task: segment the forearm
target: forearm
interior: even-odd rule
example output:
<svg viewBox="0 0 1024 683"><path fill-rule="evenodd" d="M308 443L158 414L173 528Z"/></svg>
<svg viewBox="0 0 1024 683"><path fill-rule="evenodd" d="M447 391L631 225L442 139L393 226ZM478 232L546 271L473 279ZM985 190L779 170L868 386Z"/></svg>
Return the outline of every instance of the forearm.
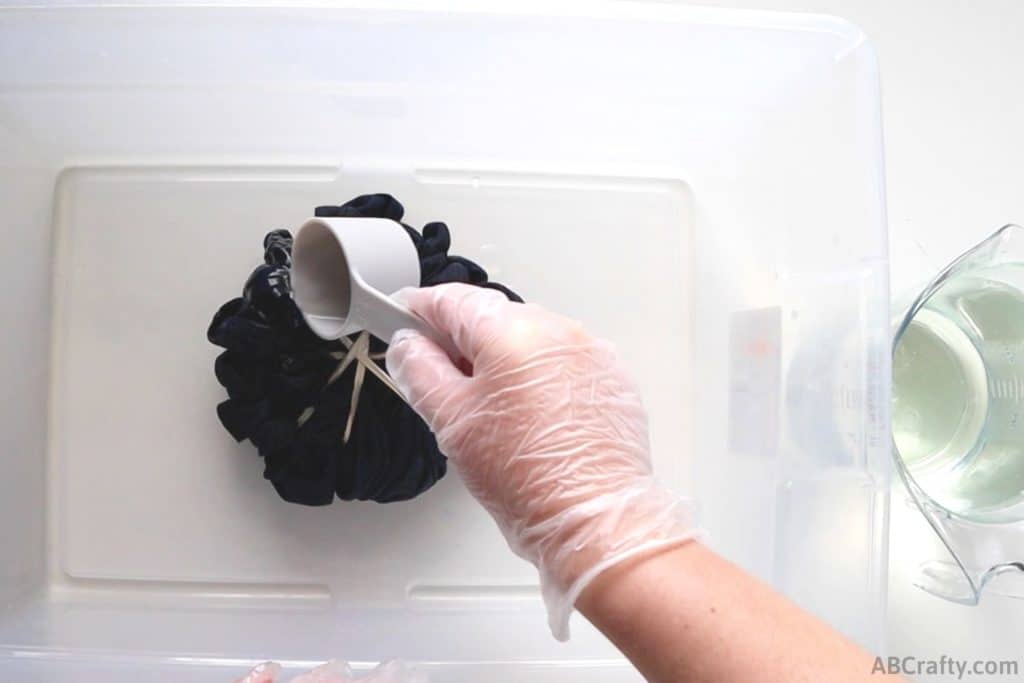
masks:
<svg viewBox="0 0 1024 683"><path fill-rule="evenodd" d="M454 284L402 292L403 303L435 329L448 333L463 360L457 365L442 348L415 332L401 331L390 341L387 368L411 406L426 420L468 489L491 513L513 550L537 566L553 634L567 636L566 621L573 604L592 621L653 681L707 680L726 681L832 681L868 679L873 658L692 539L695 527L686 501L658 486L653 478L646 416L638 391L608 343L592 338L578 323L531 304L513 304L494 291Z"/></svg>
<svg viewBox="0 0 1024 683"><path fill-rule="evenodd" d="M686 681L747 682L754 680L775 681L880 681L872 672L873 657L763 584L697 542L688 542L678 547L612 567L597 577L578 598L577 608L617 645L647 679L655 683Z"/></svg>

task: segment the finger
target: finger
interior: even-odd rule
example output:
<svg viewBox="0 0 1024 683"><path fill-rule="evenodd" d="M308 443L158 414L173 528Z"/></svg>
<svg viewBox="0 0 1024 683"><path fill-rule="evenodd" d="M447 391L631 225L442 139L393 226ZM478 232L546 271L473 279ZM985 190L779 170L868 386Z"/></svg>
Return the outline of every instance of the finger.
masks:
<svg viewBox="0 0 1024 683"><path fill-rule="evenodd" d="M454 364L445 351L428 338L412 330L400 330L392 337L386 356L387 370L410 405L436 431L446 425L452 414L446 407L456 406L458 393L468 380Z"/></svg>
<svg viewBox="0 0 1024 683"><path fill-rule="evenodd" d="M281 665L275 662L264 662L251 670L247 675L242 678L237 680L236 683L275 683L282 670Z"/></svg>
<svg viewBox="0 0 1024 683"><path fill-rule="evenodd" d="M398 297L414 312L440 332L449 335L458 350L471 365L484 349L496 338L506 307L513 305L500 293L494 290L458 283L452 283L425 288L405 289L398 293Z"/></svg>
<svg viewBox="0 0 1024 683"><path fill-rule="evenodd" d="M363 683L428 683L424 674L399 661L392 660L378 665L367 677L357 680Z"/></svg>

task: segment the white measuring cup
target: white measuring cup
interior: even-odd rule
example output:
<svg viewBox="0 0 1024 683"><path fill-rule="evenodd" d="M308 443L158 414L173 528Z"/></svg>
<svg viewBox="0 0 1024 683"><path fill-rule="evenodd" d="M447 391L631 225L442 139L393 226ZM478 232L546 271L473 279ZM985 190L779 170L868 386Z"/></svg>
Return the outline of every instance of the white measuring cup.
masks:
<svg viewBox="0 0 1024 683"><path fill-rule="evenodd" d="M413 329L434 341L454 359L460 357L451 340L395 301L390 296L402 288L419 286L421 274L415 246L402 226L391 219L355 217L317 217L307 220L297 232L293 245L291 276L295 301L310 329L322 339L334 340L364 330L387 343L398 329Z"/></svg>

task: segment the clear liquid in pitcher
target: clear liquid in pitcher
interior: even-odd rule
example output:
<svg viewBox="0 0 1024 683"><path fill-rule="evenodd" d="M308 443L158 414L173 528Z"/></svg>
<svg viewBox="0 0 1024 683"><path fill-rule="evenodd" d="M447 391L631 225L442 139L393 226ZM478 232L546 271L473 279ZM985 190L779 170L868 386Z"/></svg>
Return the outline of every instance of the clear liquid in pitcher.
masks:
<svg viewBox="0 0 1024 683"><path fill-rule="evenodd" d="M935 502L951 512L978 521L1013 521L1024 519L1024 275L1024 265L1003 264L954 278L941 287L915 316L895 349L893 361L893 435L902 459L919 485Z"/></svg>

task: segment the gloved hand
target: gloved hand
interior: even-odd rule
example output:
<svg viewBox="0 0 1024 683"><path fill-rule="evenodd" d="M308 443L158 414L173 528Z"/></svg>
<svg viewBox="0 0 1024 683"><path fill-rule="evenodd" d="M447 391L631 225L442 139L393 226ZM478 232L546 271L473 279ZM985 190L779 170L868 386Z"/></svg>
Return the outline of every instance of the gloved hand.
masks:
<svg viewBox="0 0 1024 683"><path fill-rule="evenodd" d="M364 676L356 676L346 663L332 659L308 672L291 679L290 683L428 683L425 675L410 668L400 661L391 661L382 663ZM257 666L235 683L277 683L283 668L275 662L266 662Z"/></svg>
<svg viewBox="0 0 1024 683"><path fill-rule="evenodd" d="M395 333L386 357L388 370L414 409L425 419L473 496L490 512L514 552L537 566L552 632L560 641L568 638L568 620L578 595L602 570L637 555L680 544L695 536L688 505L652 479L646 416L636 389L618 363L610 343L592 338L578 323L534 305L513 303L497 292L459 284L401 291L398 296L411 310L441 332L449 334L463 358L454 363L435 343L409 329Z"/></svg>

